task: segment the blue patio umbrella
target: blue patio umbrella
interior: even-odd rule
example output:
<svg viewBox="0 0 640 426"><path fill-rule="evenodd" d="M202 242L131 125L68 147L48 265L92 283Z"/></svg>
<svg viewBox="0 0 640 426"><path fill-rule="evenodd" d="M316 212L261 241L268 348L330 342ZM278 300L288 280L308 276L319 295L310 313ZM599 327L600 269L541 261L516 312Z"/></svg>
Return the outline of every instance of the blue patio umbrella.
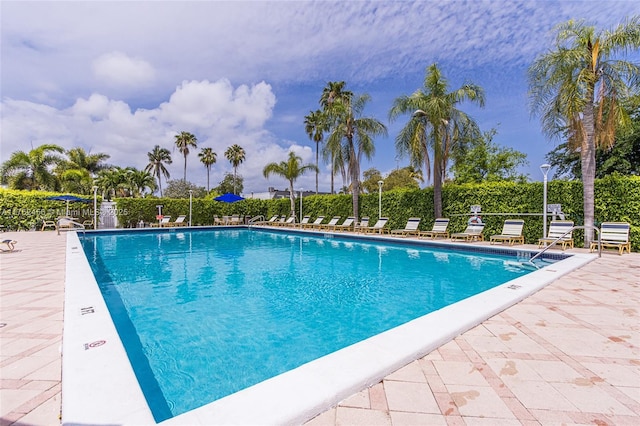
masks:
<svg viewBox="0 0 640 426"><path fill-rule="evenodd" d="M224 194L214 198L214 200L229 203L231 203L239 201L244 200L244 198L238 195L231 193L226 193Z"/></svg>
<svg viewBox="0 0 640 426"><path fill-rule="evenodd" d="M69 203L72 202L91 202L92 200L79 197L72 195L60 195L58 196L51 196L46 198L46 200L63 201L67 202L66 203L66 216L69 216Z"/></svg>

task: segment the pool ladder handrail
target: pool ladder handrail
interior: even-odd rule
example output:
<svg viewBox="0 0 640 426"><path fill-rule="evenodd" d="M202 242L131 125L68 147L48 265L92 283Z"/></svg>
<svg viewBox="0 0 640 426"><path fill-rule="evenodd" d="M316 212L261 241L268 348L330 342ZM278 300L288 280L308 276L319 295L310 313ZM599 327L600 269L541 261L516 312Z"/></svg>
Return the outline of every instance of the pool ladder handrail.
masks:
<svg viewBox="0 0 640 426"><path fill-rule="evenodd" d="M259 220L261 221L265 221L265 217L262 215L257 215L250 219L247 223L249 225L253 225L254 223L255 222Z"/></svg>
<svg viewBox="0 0 640 426"><path fill-rule="evenodd" d="M598 235L598 256L601 257L601 236L600 229L594 226L575 225L570 229L565 232L560 236L554 240L542 250L538 253L529 259L527 262L532 264L537 269L541 269L533 263L533 259L534 260L539 257L545 252L571 232L576 229L585 229L589 228L595 230Z"/></svg>

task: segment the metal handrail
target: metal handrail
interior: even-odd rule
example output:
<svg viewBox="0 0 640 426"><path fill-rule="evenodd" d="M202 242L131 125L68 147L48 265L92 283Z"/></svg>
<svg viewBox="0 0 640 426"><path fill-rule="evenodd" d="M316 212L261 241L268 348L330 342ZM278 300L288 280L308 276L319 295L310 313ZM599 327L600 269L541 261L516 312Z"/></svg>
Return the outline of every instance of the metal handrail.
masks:
<svg viewBox="0 0 640 426"><path fill-rule="evenodd" d="M585 229L589 228L597 231L598 237L598 256L601 257L601 236L600 229L594 226L583 226L577 225L568 230L560 236L554 240L542 250L538 253L529 259L528 262L532 264L537 269L541 269L537 266L532 261L539 257L545 252L571 232L576 229Z"/></svg>
<svg viewBox="0 0 640 426"><path fill-rule="evenodd" d="M264 221L265 219L265 218L263 215L259 215L250 219L247 223L249 225L253 224L256 221L260 219L262 220L260 221Z"/></svg>

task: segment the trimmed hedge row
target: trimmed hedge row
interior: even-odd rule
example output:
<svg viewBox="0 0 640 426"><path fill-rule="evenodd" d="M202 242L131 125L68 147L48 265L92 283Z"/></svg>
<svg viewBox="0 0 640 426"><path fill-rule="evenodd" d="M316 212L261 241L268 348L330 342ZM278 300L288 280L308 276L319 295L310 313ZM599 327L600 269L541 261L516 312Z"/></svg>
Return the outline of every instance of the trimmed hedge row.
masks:
<svg viewBox="0 0 640 426"><path fill-rule="evenodd" d="M521 218L525 220L524 234L526 243L536 243L543 232L542 215L517 215L529 213L542 213L543 199L543 184L539 182L520 184L505 182L489 183L460 185L446 184L443 188L443 216L450 218L449 229L454 232L462 231L466 225L471 205L478 204L482 206L485 235L500 234L504 220L511 218ZM596 197L595 210L596 225L606 221L623 221L631 224L632 251L640 251L640 176L620 176L612 175L596 181L595 188ZM31 230L44 220L56 218L65 207L63 202L43 200L52 193L0 190L0 224ZM382 193L382 215L390 218L388 228L393 229L403 228L409 217L422 217L420 229L430 229L434 220L432 187L418 190L397 190ZM238 214L253 217L261 215L268 218L274 215L288 215L290 207L289 198L274 200L248 199L230 204L204 199L192 199L192 224L197 225L212 225L214 215L220 216ZM163 204L163 215L170 215L174 219L180 215L189 213L189 199L146 198L142 199L116 199L119 224L124 227L135 227L141 221L151 223L156 222L157 204ZM567 219L574 221L576 225L583 225L582 183L578 181L550 181L548 185L548 204L561 204ZM314 218L320 215L327 217L338 216L345 218L352 214L351 195L341 194L310 196L303 199L302 213ZM378 193L360 195L360 215L369 217L371 224L378 219ZM578 230L573 233L576 246L582 246L583 232ZM90 210L90 206L80 203L72 203L71 208L75 210ZM297 200L296 209L300 206Z"/></svg>

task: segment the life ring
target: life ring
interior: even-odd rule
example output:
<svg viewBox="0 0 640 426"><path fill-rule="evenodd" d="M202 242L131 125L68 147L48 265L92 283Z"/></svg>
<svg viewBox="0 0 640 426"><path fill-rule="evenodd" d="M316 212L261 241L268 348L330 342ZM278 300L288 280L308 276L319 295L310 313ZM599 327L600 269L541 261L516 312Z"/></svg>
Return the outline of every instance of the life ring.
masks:
<svg viewBox="0 0 640 426"><path fill-rule="evenodd" d="M482 224L482 220L480 216L474 215L475 216L471 216L468 221L468 225L478 224Z"/></svg>

